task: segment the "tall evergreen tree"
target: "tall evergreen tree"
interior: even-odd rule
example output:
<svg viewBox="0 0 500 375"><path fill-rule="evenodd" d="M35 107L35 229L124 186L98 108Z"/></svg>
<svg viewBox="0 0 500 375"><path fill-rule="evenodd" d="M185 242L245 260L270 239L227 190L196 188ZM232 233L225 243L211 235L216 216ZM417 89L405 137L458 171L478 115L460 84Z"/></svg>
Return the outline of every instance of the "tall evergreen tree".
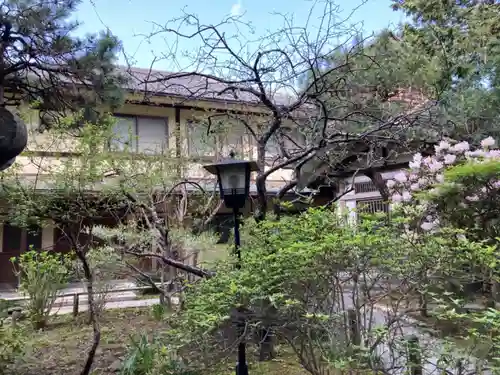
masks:
<svg viewBox="0 0 500 375"><path fill-rule="evenodd" d="M475 142L488 135L500 140L500 43L500 8L495 0L393 0L393 9L404 11L411 21L405 24L403 32L404 42L411 48L413 56L417 56L422 63L416 72L428 94L438 99L441 105L442 112L446 121L442 124L445 132L452 137L464 139Z"/></svg>
<svg viewBox="0 0 500 375"><path fill-rule="evenodd" d="M0 101L3 106L18 105L22 103L36 103L43 110L50 110L50 112L41 111L42 125L46 127L51 125L55 119L47 113L67 113L71 111L83 109L87 120L98 121L97 107L102 105L117 106L122 100L121 88L126 80L115 69L116 55L120 42L108 31L80 38L73 36L80 23L70 20L81 0L4 0L0 6Z"/></svg>

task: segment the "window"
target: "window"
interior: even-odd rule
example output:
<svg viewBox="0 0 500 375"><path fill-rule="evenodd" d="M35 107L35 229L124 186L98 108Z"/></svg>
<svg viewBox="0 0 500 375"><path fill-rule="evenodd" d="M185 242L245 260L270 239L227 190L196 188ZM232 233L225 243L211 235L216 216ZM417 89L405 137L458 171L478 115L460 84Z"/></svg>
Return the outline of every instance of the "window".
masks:
<svg viewBox="0 0 500 375"><path fill-rule="evenodd" d="M19 254L21 249L21 243L22 229L18 227L12 225L8 223L3 223L3 241L2 246L3 252L8 253L14 253Z"/></svg>
<svg viewBox="0 0 500 375"><path fill-rule="evenodd" d="M242 124L238 124L232 123L226 127L223 131L221 138L222 150L224 157L227 157L232 150L237 154L242 154L250 151L250 144L248 134L246 127ZM248 146L246 150L245 151L245 146ZM242 155L237 156L242 158Z"/></svg>
<svg viewBox="0 0 500 375"><path fill-rule="evenodd" d="M364 213L371 214L381 212L388 213L389 211L389 203L384 201L380 199L374 199L372 200L358 201L356 205L357 211L360 213Z"/></svg>
<svg viewBox="0 0 500 375"><path fill-rule="evenodd" d="M359 193L375 192L379 190L377 188L373 182L371 181L367 181L365 182L355 182L354 185L354 191L356 194Z"/></svg>
<svg viewBox="0 0 500 375"><path fill-rule="evenodd" d="M118 116L114 128L114 138L111 143L117 150L129 150L135 152L154 154L160 153L168 148L168 128L167 119L163 118L143 117L132 117Z"/></svg>
<svg viewBox="0 0 500 375"><path fill-rule="evenodd" d="M274 158L280 155L280 149L278 140L281 138L283 141L285 151L291 154L302 149L306 145L306 140L304 134L303 135L297 127L293 128L283 127L272 135L268 142L266 146L267 156L271 158Z"/></svg>
<svg viewBox="0 0 500 375"><path fill-rule="evenodd" d="M207 135L208 128L208 124L203 122L193 121L188 121L187 126L187 130L188 152L190 156L215 156L217 148L217 135L213 133Z"/></svg>
<svg viewBox="0 0 500 375"><path fill-rule="evenodd" d="M21 228L4 222L3 226L2 251L8 253L15 253L19 254L21 251L29 251L31 245L34 250L40 250L42 246L42 229L38 226L31 226L25 230Z"/></svg>

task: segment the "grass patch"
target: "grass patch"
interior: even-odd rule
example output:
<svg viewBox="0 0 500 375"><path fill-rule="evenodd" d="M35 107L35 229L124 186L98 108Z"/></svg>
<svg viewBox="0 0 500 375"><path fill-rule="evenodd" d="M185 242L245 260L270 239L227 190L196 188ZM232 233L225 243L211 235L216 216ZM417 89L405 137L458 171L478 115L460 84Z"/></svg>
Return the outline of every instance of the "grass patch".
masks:
<svg viewBox="0 0 500 375"><path fill-rule="evenodd" d="M26 321L25 333L27 353L17 363L9 368L5 375L69 375L78 374L83 367L88 349L91 344L92 334L92 327L87 324L87 315L83 313L76 320L70 314L55 317L45 331L32 331ZM125 309L107 310L101 320L101 342L96 354L92 375L109 375L119 373L118 369L126 354L130 336L144 334L152 335L160 333L168 328L165 323L154 319L151 312L151 308L129 308ZM261 363L250 363L250 370L252 375L303 375L307 374L289 353L284 353L277 360ZM228 363L223 368L228 370L207 375L224 375L234 374L234 358L230 358ZM249 353L249 359L253 359L253 355ZM253 350L258 348L248 348Z"/></svg>

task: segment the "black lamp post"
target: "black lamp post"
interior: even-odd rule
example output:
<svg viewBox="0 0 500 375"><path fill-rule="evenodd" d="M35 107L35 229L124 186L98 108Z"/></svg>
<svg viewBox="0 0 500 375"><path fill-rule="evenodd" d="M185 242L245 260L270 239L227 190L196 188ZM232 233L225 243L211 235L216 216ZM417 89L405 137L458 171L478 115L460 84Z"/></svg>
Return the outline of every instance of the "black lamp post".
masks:
<svg viewBox="0 0 500 375"><path fill-rule="evenodd" d="M27 128L23 121L18 117L14 115L4 107L0 106L0 172L10 167L14 162L16 158L25 148L27 144Z"/></svg>
<svg viewBox="0 0 500 375"><path fill-rule="evenodd" d="M234 230L235 252L238 259L237 267L241 269L240 235L239 230L239 210L244 207L248 197L250 188L250 176L251 172L259 170L257 163L253 161L236 160L234 152L230 152L230 158L214 164L203 166L207 171L217 176L221 197L227 207L233 210L234 220ZM236 367L236 375L248 375L248 367L246 361L246 347L245 340L241 339L238 348L238 361ZM244 321L239 321L238 327L241 334L244 332Z"/></svg>

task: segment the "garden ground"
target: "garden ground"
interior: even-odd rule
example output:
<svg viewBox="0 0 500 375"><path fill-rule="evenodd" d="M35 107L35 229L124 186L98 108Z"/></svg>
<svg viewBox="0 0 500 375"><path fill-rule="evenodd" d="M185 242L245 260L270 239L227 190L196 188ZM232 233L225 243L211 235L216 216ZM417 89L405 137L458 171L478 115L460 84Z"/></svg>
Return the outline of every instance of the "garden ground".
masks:
<svg viewBox="0 0 500 375"><path fill-rule="evenodd" d="M59 316L53 319L46 330L36 332L27 327L25 333L27 348L26 354L14 365L10 368L6 375L68 375L78 374L83 366L86 354L91 341L92 329L86 322L87 318L86 314L82 314L76 320L70 315ZM151 308L126 308L106 311L101 321L101 342L95 358L93 375L109 375L119 373L120 365L126 354L127 346L130 342L130 337L135 335L159 333L162 329L166 329L165 324L154 319L151 313ZM251 374L256 375L263 374L272 375L306 375L305 371L288 355L271 362L251 364ZM234 373L234 363L230 361L227 365L227 372L211 374L214 375L228 375Z"/></svg>

